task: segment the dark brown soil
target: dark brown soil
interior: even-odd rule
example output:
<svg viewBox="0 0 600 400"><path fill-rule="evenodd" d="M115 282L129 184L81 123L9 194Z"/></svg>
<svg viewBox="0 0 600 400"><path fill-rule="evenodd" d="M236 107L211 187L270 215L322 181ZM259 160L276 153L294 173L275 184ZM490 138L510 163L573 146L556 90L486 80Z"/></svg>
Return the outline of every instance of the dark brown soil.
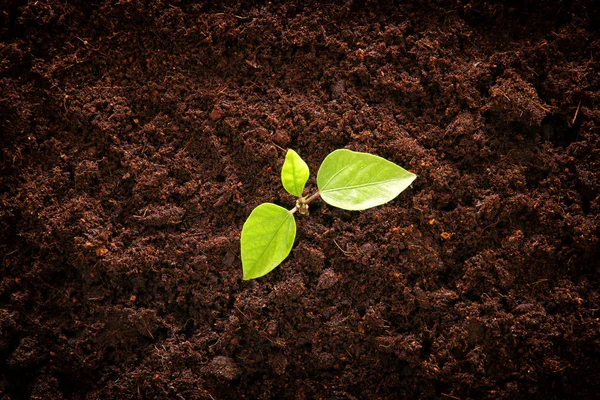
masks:
<svg viewBox="0 0 600 400"><path fill-rule="evenodd" d="M558 1L380 1L198 2L171 0L4 0L0 8L0 399L8 399L480 399L593 399L600 394L600 7L592 0ZM299 219L297 241L289 259L263 280L242 281L239 247L240 228L254 206L266 201L293 207L278 178L287 147L297 150L315 173L326 154L340 147L376 153L418 174L414 184L391 203L359 214L314 204L311 217Z"/></svg>

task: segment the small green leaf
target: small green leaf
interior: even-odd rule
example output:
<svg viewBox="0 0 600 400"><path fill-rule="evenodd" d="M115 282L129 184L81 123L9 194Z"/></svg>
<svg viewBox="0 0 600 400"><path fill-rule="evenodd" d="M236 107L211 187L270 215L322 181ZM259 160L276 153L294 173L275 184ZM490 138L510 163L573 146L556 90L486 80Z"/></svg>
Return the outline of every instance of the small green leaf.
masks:
<svg viewBox="0 0 600 400"><path fill-rule="evenodd" d="M317 183L322 199L329 204L347 210L362 210L380 205L390 201L396 197L412 183L416 175L387 160L375 155L342 149L334 151L328 155L320 166L317 177Z"/></svg>
<svg viewBox="0 0 600 400"><path fill-rule="evenodd" d="M288 149L282 169L281 176L282 183L285 189L291 194L298 197L301 196L305 185L309 177L309 169L306 163L302 159L294 150Z"/></svg>
<svg viewBox="0 0 600 400"><path fill-rule="evenodd" d="M272 203L263 203L254 209L244 224L241 236L241 254L244 280L255 279L268 273L276 267L289 255L295 239L296 231L295 218L285 209Z"/></svg>

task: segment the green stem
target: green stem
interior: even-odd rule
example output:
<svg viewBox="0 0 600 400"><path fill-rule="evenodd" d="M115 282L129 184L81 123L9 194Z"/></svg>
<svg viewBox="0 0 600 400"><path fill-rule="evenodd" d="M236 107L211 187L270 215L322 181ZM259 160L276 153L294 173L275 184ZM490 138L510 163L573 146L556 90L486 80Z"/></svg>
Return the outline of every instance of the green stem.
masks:
<svg viewBox="0 0 600 400"><path fill-rule="evenodd" d="M317 199L320 197L320 192L318 191L316 192L307 198L306 199L304 203L307 204L308 204ZM297 212L297 207L295 207L287 212L289 212L291 214L293 214Z"/></svg>

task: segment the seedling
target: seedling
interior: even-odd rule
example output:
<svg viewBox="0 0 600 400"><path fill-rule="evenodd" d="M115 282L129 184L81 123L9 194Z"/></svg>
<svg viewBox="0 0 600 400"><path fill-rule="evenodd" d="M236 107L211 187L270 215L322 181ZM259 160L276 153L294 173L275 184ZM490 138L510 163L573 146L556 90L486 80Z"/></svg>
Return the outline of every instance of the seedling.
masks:
<svg viewBox="0 0 600 400"><path fill-rule="evenodd" d="M279 265L290 254L296 235L296 226L294 214L308 215L308 205L319 197L328 204L346 210L363 210L384 204L395 198L413 182L416 175L385 159L375 155L342 149L334 151L325 158L317 173L317 181L318 191L307 197L303 196L304 189L310 174L308 166L296 152L290 149L286 155L281 174L281 181L286 191L297 197L296 206L290 210L271 203L262 203L254 209L244 224L241 236L241 255L244 280L254 279L266 275Z"/></svg>

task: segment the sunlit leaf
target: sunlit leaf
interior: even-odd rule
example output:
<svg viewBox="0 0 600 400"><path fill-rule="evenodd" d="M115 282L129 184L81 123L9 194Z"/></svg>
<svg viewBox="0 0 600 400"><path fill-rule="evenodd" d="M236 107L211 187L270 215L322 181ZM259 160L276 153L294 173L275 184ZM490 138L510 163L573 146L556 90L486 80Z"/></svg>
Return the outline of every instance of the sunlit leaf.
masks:
<svg viewBox="0 0 600 400"><path fill-rule="evenodd" d="M380 205L390 201L396 197L412 183L416 175L385 159L375 155L342 149L334 151L328 155L320 166L317 177L317 183L322 199L329 204L347 210L362 210Z"/></svg>
<svg viewBox="0 0 600 400"><path fill-rule="evenodd" d="M296 231L295 217L282 207L269 203L263 203L254 209L244 224L241 236L241 255L244 280L255 279L268 273L278 266L289 254L294 243Z"/></svg>
<svg viewBox="0 0 600 400"><path fill-rule="evenodd" d="M306 163L302 159L294 150L288 149L282 169L281 176L282 183L285 189L291 194L295 196L301 196L309 176L309 169Z"/></svg>

